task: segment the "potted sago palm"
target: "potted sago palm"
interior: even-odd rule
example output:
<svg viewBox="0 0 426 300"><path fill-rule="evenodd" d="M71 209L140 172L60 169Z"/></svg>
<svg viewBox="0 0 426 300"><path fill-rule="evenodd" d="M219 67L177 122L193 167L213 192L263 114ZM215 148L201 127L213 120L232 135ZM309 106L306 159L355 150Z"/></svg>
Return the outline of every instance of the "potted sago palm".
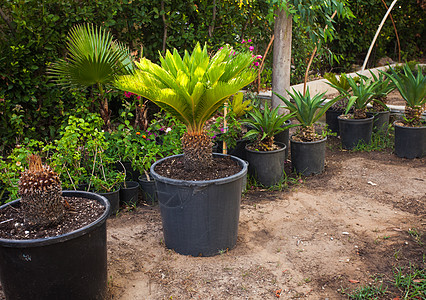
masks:
<svg viewBox="0 0 426 300"><path fill-rule="evenodd" d="M367 79L364 77L360 77L358 81L351 77L342 74L346 79L352 91L350 92L336 85L330 83L329 85L340 91L342 95L343 95L349 99L344 114L338 117L341 142L344 149L352 149L357 146L360 142L368 144L372 141L371 140L374 116L367 116L367 106L372 100L377 82L373 82L371 79ZM349 114L349 112L353 107L353 113Z"/></svg>
<svg viewBox="0 0 426 300"><path fill-rule="evenodd" d="M246 145L246 150L247 160L250 166L249 171L263 186L272 186L277 184L284 178L284 166L286 159L286 144L274 141L275 136L286 129L296 125L283 126L290 118L294 116L294 113L285 115L280 114L279 107L272 109L272 111L266 103L263 112L258 106L248 113L249 117L241 122L251 128L243 137L253 141L251 144Z"/></svg>
<svg viewBox="0 0 426 300"><path fill-rule="evenodd" d="M394 121L395 133L395 153L398 157L413 158L419 158L426 155L426 122L422 115L425 111L426 97L426 78L422 73L420 66L417 69L417 73L416 77L406 63L403 68L403 73L397 73L393 68L389 66L390 73L385 73L395 85L401 96L406 101L405 112L405 117L401 120Z"/></svg>
<svg viewBox="0 0 426 300"><path fill-rule="evenodd" d="M181 254L197 256L210 256L219 254L223 250L231 249L236 245L242 185L243 178L247 171L247 164L239 158L220 154L213 155L211 138L205 128L206 121L210 119L229 97L254 80L256 71L252 65L256 58L250 53L237 53L229 46L224 47L210 57L207 51L207 45L202 48L198 42L191 54L187 50L182 57L175 48L172 54L169 50L164 56L160 56L160 66L145 58L136 63L137 68L133 75L119 76L114 84L119 88L147 98L174 116L186 126L186 131L181 139L183 154L167 157L157 161L149 168L155 181L162 218L165 245Z"/></svg>
<svg viewBox="0 0 426 300"><path fill-rule="evenodd" d="M324 77L328 82L326 83L335 88L339 91L339 95L333 99L337 99L333 105L326 112L326 123L331 132L339 134L339 123L337 117L344 113L348 102L349 101L344 92L342 96L342 90L349 92L351 88L347 81L347 77L345 73L343 73L339 76L333 73L325 73Z"/></svg>
<svg viewBox="0 0 426 300"><path fill-rule="evenodd" d="M387 133L389 122L390 115L390 111L387 105L387 98L388 94L394 90L395 86L391 79L382 73L376 74L370 70L371 76L376 84L375 83L374 93L372 97L372 107L368 109L367 115L374 116L373 127L373 132Z"/></svg>
<svg viewBox="0 0 426 300"><path fill-rule="evenodd" d="M107 292L107 259L106 236L106 220L109 214L109 202L103 197L96 194L82 191L62 191L61 183L58 175L50 166L42 164L41 157L32 154L29 158L29 167L21 175L19 182L19 192L21 198L0 207L0 275L2 287L7 299L105 299Z"/></svg>
<svg viewBox="0 0 426 300"><path fill-rule="evenodd" d="M324 171L325 154L327 137L323 134L317 134L314 125L317 120L322 117L325 113L339 98L334 99L325 103L324 93L311 96L308 88L305 95L293 89L293 93L287 91L293 101L289 101L281 95L274 93L286 104L285 108L294 113L296 118L299 122L299 130L290 138L291 156L292 167L295 171L306 176L313 174L318 174Z"/></svg>

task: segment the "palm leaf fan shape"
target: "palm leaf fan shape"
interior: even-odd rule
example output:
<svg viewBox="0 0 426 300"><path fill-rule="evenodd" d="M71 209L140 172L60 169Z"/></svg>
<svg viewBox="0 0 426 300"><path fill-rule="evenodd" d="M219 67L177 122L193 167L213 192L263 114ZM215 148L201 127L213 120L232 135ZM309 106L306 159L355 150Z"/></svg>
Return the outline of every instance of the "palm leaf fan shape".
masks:
<svg viewBox="0 0 426 300"><path fill-rule="evenodd" d="M109 124L109 112L107 99L105 97L104 86L112 83L114 79L117 75L130 74L133 69L133 65L130 54L129 49L118 42L114 41L112 35L104 29L96 27L92 24L79 24L72 28L69 33L67 39L66 46L68 55L66 59L62 59L52 64L48 71L49 77L61 86L69 88L74 87L88 87L96 85L100 91L101 111L102 117L107 125Z"/></svg>

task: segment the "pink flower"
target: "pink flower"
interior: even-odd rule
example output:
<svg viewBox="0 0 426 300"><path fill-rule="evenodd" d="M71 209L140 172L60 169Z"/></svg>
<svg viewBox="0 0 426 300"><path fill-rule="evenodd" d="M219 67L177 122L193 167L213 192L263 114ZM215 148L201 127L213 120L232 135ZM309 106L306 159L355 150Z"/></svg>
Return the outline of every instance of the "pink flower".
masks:
<svg viewBox="0 0 426 300"><path fill-rule="evenodd" d="M255 67L256 66L259 66L259 62L254 62Z"/></svg>
<svg viewBox="0 0 426 300"><path fill-rule="evenodd" d="M262 59L262 57L263 56L259 55L255 58L258 59Z"/></svg>
<svg viewBox="0 0 426 300"><path fill-rule="evenodd" d="M249 43L253 41L251 40L250 38L247 42Z"/></svg>
<svg viewBox="0 0 426 300"><path fill-rule="evenodd" d="M137 99L140 100L141 96L137 96Z"/></svg>
<svg viewBox="0 0 426 300"><path fill-rule="evenodd" d="M244 40L240 43L246 43L246 41Z"/></svg>
<svg viewBox="0 0 426 300"><path fill-rule="evenodd" d="M131 92L124 92L124 96L127 98L130 98L132 94Z"/></svg>
<svg viewBox="0 0 426 300"><path fill-rule="evenodd" d="M255 47L251 46L249 48L250 51L253 51L255 49L253 48Z"/></svg>

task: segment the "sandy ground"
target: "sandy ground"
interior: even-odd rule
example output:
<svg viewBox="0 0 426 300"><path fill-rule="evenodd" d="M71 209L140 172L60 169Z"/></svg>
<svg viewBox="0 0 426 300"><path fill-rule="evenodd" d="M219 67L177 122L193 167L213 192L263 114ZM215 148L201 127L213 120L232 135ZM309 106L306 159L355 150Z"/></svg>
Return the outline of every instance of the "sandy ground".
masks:
<svg viewBox="0 0 426 300"><path fill-rule="evenodd" d="M331 138L328 149L326 170L323 174L304 178L303 183L295 184L281 192L256 189L249 190L242 199L239 232L237 246L228 252L212 257L192 257L180 255L164 247L159 206L141 206L132 211L123 211L116 217L108 220L108 266L110 298L123 300L138 299L278 299L329 299L348 299L344 293L367 284L374 284L375 278L389 284L395 267L413 264L420 268L426 268L426 158L410 160L398 158L390 152L350 152L341 150L336 146L337 138ZM402 294L390 284L385 299L392 299ZM424 234L419 241L408 234L409 228Z"/></svg>

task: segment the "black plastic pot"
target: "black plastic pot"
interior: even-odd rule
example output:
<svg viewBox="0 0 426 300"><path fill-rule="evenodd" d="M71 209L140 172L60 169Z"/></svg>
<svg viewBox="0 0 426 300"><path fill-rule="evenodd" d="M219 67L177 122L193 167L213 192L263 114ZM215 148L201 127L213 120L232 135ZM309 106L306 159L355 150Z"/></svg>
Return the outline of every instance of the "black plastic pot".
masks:
<svg viewBox="0 0 426 300"><path fill-rule="evenodd" d="M151 173L155 180L163 225L164 240L166 247L173 249L180 254L196 256L212 256L235 247L237 240L240 205L243 178L247 172L247 164L237 157L231 156L242 168L240 172L228 177L214 180L202 181L195 181L177 180L164 177L155 172L155 167L167 160L181 156L177 155L159 160L151 166ZM226 156L222 154L214 154L215 157Z"/></svg>
<svg viewBox="0 0 426 300"><path fill-rule="evenodd" d="M157 190L154 179L150 176L149 175L150 180L147 180L146 176L142 174L139 178L139 184L142 191L143 198L145 202L151 205L154 205L157 201Z"/></svg>
<svg viewBox="0 0 426 300"><path fill-rule="evenodd" d="M121 203L128 205L134 205L138 203L139 189L139 183L134 181L126 181L120 188L119 192L119 196L120 202Z"/></svg>
<svg viewBox="0 0 426 300"><path fill-rule="evenodd" d="M109 202L111 207L110 212L110 216L112 216L116 214L119 210L120 199L119 195L120 191L120 187L116 190L111 192L101 193L96 193L106 198Z"/></svg>
<svg viewBox="0 0 426 300"><path fill-rule="evenodd" d="M326 111L326 124L328 125L328 129L332 131L330 132L337 133L338 135L340 134L339 127L338 116L342 115L345 112L342 110L334 110L330 108Z"/></svg>
<svg viewBox="0 0 426 300"><path fill-rule="evenodd" d="M64 196L73 196L93 199L105 206L105 211L98 220L78 230L62 235L48 238L28 240L18 240L0 239L0 276L3 290L8 300L22 299L41 300L74 299L82 300L91 299L105 299L107 295L107 258L106 235L106 220L109 214L110 207L107 199L94 193L79 191L63 191ZM16 205L20 201L19 199L0 207L0 210L8 205Z"/></svg>
<svg viewBox="0 0 426 300"><path fill-rule="evenodd" d="M236 143L235 147L231 148L228 148L227 153L229 155L235 156L244 160L246 159L246 155L245 146L246 146L248 141L246 140L237 140ZM217 150L218 151L215 152L223 154L223 142L219 140Z"/></svg>
<svg viewBox="0 0 426 300"><path fill-rule="evenodd" d="M325 160L326 142L327 138L318 141L310 142L301 142L290 139L291 151L291 160L293 169L298 173L307 176L313 174L321 174L324 170Z"/></svg>
<svg viewBox="0 0 426 300"><path fill-rule="evenodd" d="M286 145L285 154L286 159L288 158L289 146L289 129L286 129L273 137L275 142L283 143ZM289 120L285 122L283 127L285 127L291 125L291 120Z"/></svg>
<svg viewBox="0 0 426 300"><path fill-rule="evenodd" d="M352 149L358 145L358 143L362 142L366 144L370 144L371 140L373 124L374 117L368 117L364 119L344 119L339 116L338 119L339 120L340 136L343 148L348 150Z"/></svg>
<svg viewBox="0 0 426 300"><path fill-rule="evenodd" d="M247 156L247 160L250 166L249 171L250 175L254 176L262 185L267 186L272 186L278 183L283 178L285 161L286 161L285 152L286 146L282 143L275 143L281 148L277 150L271 151L256 151L248 149L248 144L246 147Z"/></svg>
<svg viewBox="0 0 426 300"><path fill-rule="evenodd" d="M388 128L390 116L390 111L381 111L379 112L368 112L367 114L368 116L372 116L374 117L373 124L373 132L378 133L382 133L384 134L388 132Z"/></svg>
<svg viewBox="0 0 426 300"><path fill-rule="evenodd" d="M426 126L418 127L407 127L398 125L394 121L395 133L395 154L399 157L412 159L415 158L420 158L426 155Z"/></svg>

